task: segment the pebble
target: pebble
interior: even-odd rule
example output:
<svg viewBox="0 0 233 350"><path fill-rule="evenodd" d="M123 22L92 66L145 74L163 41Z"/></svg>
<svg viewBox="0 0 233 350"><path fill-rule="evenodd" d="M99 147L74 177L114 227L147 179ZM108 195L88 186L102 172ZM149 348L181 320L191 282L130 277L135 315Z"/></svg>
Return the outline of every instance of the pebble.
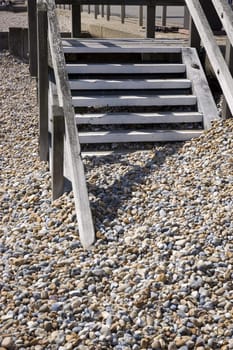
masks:
<svg viewBox="0 0 233 350"><path fill-rule="evenodd" d="M0 290L1 347L7 349L19 348L44 349L143 349L184 349L232 348L232 321L233 211L233 158L232 154L233 138L233 120L220 121L198 139L183 143L155 144L152 150L130 152L122 155L109 156L103 159L92 157L84 160L92 208L99 237L90 251L84 251L79 242L72 192L65 194L51 203L51 180L47 165L38 158L38 113L35 81L28 76L28 66L3 51L0 55L1 103L1 146L2 179L0 191L1 221L0 229L1 271Z"/></svg>
<svg viewBox="0 0 233 350"><path fill-rule="evenodd" d="M12 337L5 337L1 342L2 349L3 348L10 350L13 350L15 347L14 341L13 341Z"/></svg>

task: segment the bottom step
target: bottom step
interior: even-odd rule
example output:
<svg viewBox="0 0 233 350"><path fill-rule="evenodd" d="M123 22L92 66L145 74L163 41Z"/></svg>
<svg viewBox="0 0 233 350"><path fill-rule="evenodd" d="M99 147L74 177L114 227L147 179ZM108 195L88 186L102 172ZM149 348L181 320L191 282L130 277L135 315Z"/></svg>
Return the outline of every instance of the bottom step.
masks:
<svg viewBox="0 0 233 350"><path fill-rule="evenodd" d="M146 131L140 130L142 131L125 131L117 132L107 131L85 132L79 132L79 139L81 144L106 143L111 143L134 142L159 142L182 141L189 140L193 138L199 137L203 132L202 130L158 130Z"/></svg>

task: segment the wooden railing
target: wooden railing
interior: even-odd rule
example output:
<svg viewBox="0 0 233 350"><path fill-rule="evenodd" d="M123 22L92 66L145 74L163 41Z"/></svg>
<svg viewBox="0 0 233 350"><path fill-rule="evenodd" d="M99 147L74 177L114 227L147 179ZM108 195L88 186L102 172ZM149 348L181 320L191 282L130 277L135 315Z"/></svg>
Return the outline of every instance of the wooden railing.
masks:
<svg viewBox="0 0 233 350"><path fill-rule="evenodd" d="M145 20L145 11L143 5L137 6L137 12L133 17L130 10L126 5L121 5L119 10L114 12L114 16L120 17L122 25L124 23L126 18L134 18L138 20L138 24L141 28L144 24ZM81 4L81 12L86 12L89 14L93 13L95 19L102 18L106 18L107 21L110 21L111 19L112 10L111 5L106 5L100 4L102 5L88 5L85 7ZM168 6L162 6L161 10L161 14L156 16L156 18L160 18L160 25L165 27L170 23L168 13ZM186 6L184 6L183 17L183 22L180 23L181 27L188 29L189 18L189 14ZM71 5L63 5L59 4L61 5L56 5L57 8L62 9L71 10ZM155 10L157 14L157 5Z"/></svg>
<svg viewBox="0 0 233 350"><path fill-rule="evenodd" d="M228 0L212 0L212 5L215 9L226 33L227 38L225 59L217 43L207 17L200 3L207 0L198 1L200 0L186 0L186 4L189 10L192 19L190 27L190 46L195 47L199 51L202 44L207 54L212 67L221 88L226 101L222 115L225 117L233 116L233 81L232 77L233 71L233 14L232 9Z"/></svg>
<svg viewBox="0 0 233 350"><path fill-rule="evenodd" d="M68 77L66 71L62 43L55 10L55 0L50 0L46 1L40 0L37 3L38 42L38 79L39 95L40 118L46 125L46 117L48 121L48 112L44 109L48 103L45 97L49 95L44 86L49 86L48 79L48 57L50 57L55 79L55 83L57 91L58 100L56 105L51 106L53 110L56 109L60 117L64 116L64 131L65 135L64 142L64 146L68 160L70 170L79 230L79 234L83 247L88 248L94 241L95 237L93 224L83 166L81 156L81 152L78 133L75 121L74 111L72 105L71 94L68 81ZM48 37L46 28L48 23ZM49 52L47 52L47 42L48 44ZM56 118L53 112L50 114ZM56 124L55 119L52 124ZM53 158L54 162L58 161ZM45 133L46 138L48 134Z"/></svg>

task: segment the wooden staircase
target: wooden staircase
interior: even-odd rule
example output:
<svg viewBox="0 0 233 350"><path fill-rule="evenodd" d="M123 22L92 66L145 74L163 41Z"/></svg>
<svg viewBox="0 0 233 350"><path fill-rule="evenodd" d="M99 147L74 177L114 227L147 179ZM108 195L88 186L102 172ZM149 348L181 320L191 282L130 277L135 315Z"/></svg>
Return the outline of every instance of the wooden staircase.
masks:
<svg viewBox="0 0 233 350"><path fill-rule="evenodd" d="M95 151L100 144L121 144L124 148L130 143L160 142L183 141L201 135L203 131L211 126L213 120L218 119L218 113L195 48L184 47L182 43L167 40L162 42L152 39L61 39L57 16L55 11L58 0L37 0L37 11L32 7L33 1L28 2L30 13L37 12L38 84L38 98L40 121L40 156L42 160L47 160L49 149L52 180L53 199L58 198L64 191L64 178L66 174L66 161L73 190L80 239L83 246L88 249L96 240L82 158L87 147L92 146ZM215 40L198 0L185 0L193 20L191 31L191 43L199 47L197 34L197 30L223 92L230 110L233 114L233 82L231 74ZM228 48L226 59L230 66L233 38L232 23L233 15L228 5L223 1L214 0L213 3L218 12L223 14L221 18L231 44ZM154 2L144 0L148 10L148 14L154 27ZM81 1L76 0L74 8L78 9ZM30 31L32 39L33 27L31 25ZM59 3L74 3L68 0ZM31 49L31 57L34 57Z"/></svg>
<svg viewBox="0 0 233 350"><path fill-rule="evenodd" d="M209 127L212 120L216 119L218 114L215 104L195 49L173 46L163 46L156 40L146 39L142 40L138 39L64 39L63 45L70 88L72 93L72 103L75 110L75 120L78 127L80 144L94 145L92 144L184 141L201 135L203 129Z"/></svg>

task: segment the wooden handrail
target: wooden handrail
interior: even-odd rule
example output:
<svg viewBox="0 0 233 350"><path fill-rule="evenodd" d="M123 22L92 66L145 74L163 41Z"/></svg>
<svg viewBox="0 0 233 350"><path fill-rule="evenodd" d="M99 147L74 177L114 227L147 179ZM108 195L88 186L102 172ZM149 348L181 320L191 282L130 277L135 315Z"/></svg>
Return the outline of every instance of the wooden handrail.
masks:
<svg viewBox="0 0 233 350"><path fill-rule="evenodd" d="M90 207L87 188L85 178L84 169L81 157L81 152L77 128L75 121L75 117L74 110L72 106L71 92L69 88L68 77L66 71L66 67L59 27L55 9L55 0L40 0L38 3L38 9L44 9L46 6L48 22L48 39L52 62L56 83L59 105L63 110L65 126L65 139L71 174L74 197L78 222L80 239L85 249L91 246L95 239L94 229Z"/></svg>
<svg viewBox="0 0 233 350"><path fill-rule="evenodd" d="M203 45L206 51L215 74L220 85L227 102L230 110L233 115L233 79L226 62L224 59L207 19L199 0L186 0L186 3L193 21L200 37ZM228 11L231 12L232 11L229 5L225 4L224 8L222 7L223 12L226 16L226 6L228 6ZM230 25L229 21L227 21L228 25L229 25L228 29L229 33L233 28L233 24ZM216 3L224 2L220 0L215 0Z"/></svg>

